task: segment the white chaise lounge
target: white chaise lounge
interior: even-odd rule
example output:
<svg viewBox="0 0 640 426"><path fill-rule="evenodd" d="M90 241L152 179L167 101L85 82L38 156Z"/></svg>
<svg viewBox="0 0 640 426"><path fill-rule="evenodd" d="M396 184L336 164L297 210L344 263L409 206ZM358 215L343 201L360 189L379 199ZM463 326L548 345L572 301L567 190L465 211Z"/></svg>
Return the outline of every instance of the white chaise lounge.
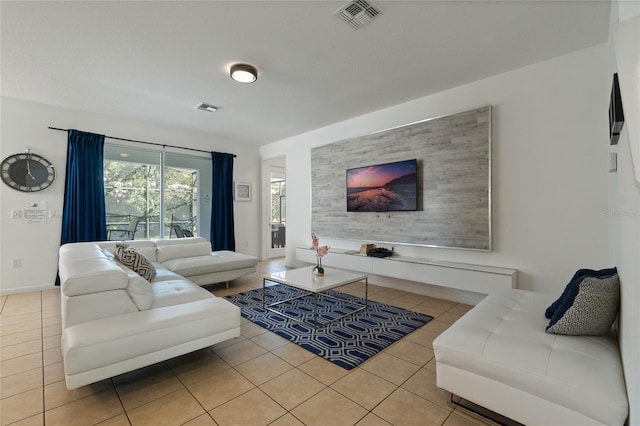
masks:
<svg viewBox="0 0 640 426"><path fill-rule="evenodd" d="M569 336L544 333L549 320L544 317L545 309L556 299L551 295L515 289L491 294L434 340L438 387L525 425L623 425L628 415L628 403L617 339L613 333L601 336Z"/></svg>

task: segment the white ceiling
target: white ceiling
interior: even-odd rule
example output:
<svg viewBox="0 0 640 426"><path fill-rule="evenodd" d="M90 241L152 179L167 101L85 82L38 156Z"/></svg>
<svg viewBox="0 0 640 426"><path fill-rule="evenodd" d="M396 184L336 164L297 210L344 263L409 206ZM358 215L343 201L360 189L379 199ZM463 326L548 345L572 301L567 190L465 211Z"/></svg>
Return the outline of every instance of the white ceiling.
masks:
<svg viewBox="0 0 640 426"><path fill-rule="evenodd" d="M610 1L376 1L384 13L357 32L333 14L347 1L138 1L1 2L1 95L74 109L127 117L204 132L229 141L261 145L337 122L607 41ZM227 76L231 63L247 62L259 68L258 82L246 85L236 83ZM193 108L202 101L221 107L217 113L207 113Z"/></svg>

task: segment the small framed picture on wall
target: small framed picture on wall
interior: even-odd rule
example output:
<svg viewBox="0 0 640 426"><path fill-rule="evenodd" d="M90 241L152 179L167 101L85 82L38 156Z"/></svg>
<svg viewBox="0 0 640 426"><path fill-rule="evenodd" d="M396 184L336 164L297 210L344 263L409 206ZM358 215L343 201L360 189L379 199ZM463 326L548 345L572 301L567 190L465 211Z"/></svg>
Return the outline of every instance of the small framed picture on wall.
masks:
<svg viewBox="0 0 640 426"><path fill-rule="evenodd" d="M236 182L235 185L234 197L235 201L251 201L251 183Z"/></svg>

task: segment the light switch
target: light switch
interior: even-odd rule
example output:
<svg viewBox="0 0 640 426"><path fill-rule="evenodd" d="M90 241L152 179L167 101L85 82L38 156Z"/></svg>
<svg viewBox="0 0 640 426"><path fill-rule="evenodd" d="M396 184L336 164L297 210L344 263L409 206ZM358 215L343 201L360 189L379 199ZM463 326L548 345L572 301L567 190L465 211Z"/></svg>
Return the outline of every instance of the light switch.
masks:
<svg viewBox="0 0 640 426"><path fill-rule="evenodd" d="M613 152L610 152L610 164L609 171L610 173L617 172L617 153Z"/></svg>
<svg viewBox="0 0 640 426"><path fill-rule="evenodd" d="M14 219L21 219L22 217L22 210L18 210L12 209L11 212L11 218Z"/></svg>

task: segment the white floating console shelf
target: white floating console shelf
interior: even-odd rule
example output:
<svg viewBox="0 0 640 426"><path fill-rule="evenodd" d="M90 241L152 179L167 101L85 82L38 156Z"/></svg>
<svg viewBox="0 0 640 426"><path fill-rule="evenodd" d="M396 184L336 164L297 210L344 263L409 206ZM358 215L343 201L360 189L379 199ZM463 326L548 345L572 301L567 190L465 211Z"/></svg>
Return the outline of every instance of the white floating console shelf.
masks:
<svg viewBox="0 0 640 426"><path fill-rule="evenodd" d="M517 270L487 266L441 261L432 261L427 259L398 256L383 258L368 257L355 251L332 248L330 253L322 259L323 265L365 273L396 278L456 289L485 294L509 288L517 288ZM296 260L309 263L316 263L315 252L305 247L296 247Z"/></svg>

